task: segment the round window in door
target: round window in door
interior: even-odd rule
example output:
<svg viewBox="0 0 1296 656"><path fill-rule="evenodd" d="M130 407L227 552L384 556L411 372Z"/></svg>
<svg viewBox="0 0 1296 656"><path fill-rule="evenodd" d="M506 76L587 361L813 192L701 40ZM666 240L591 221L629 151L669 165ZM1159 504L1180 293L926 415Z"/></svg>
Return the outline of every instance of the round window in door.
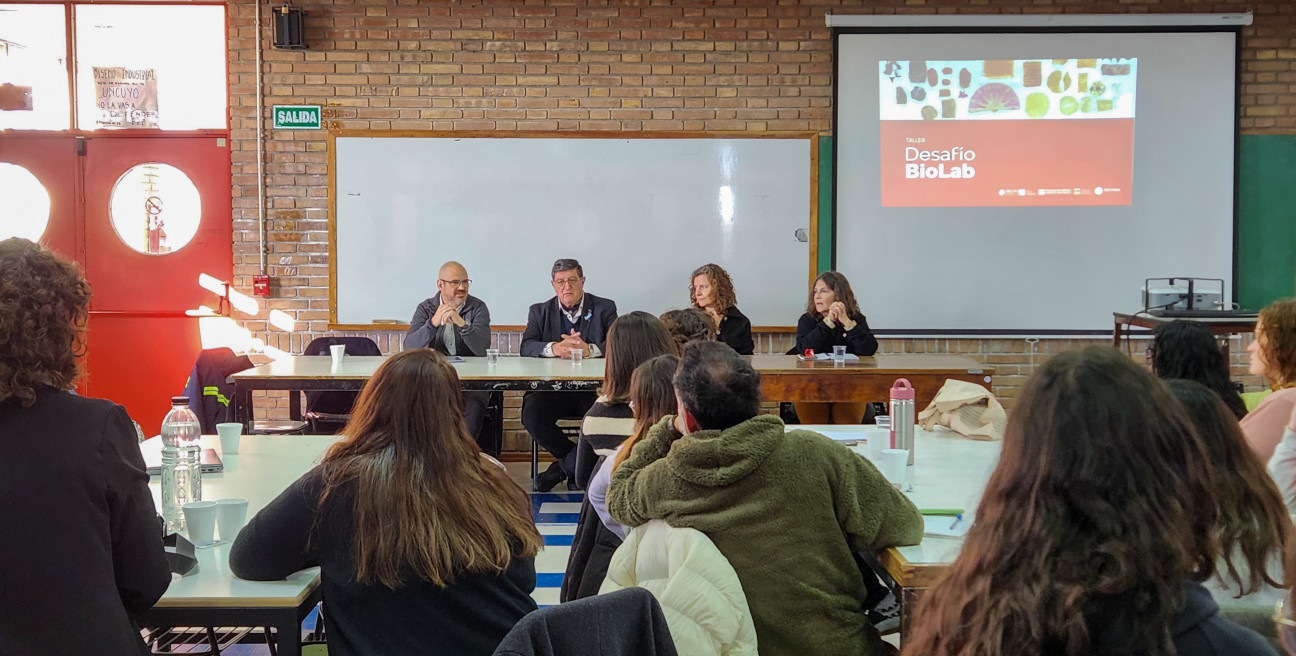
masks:
<svg viewBox="0 0 1296 656"><path fill-rule="evenodd" d="M19 237L38 242L45 232L50 219L51 201L48 192L35 175L25 168L16 164L0 162L0 189L4 189L4 210L0 220L0 240L12 237Z"/></svg>
<svg viewBox="0 0 1296 656"><path fill-rule="evenodd" d="M187 175L174 166L161 163L145 163L133 167L124 173L114 185L109 202L110 216L115 232L124 243L138 252L151 255L161 255L177 251L190 242L197 232L201 218L201 200L198 190Z"/></svg>

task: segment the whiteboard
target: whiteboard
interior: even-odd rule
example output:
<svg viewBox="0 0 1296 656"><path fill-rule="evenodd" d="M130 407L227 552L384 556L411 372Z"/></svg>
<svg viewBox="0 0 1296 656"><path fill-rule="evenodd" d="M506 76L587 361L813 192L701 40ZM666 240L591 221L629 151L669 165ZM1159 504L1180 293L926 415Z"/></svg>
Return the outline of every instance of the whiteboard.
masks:
<svg viewBox="0 0 1296 656"><path fill-rule="evenodd" d="M525 325L529 305L553 297L549 271L557 258L577 258L583 266L587 292L615 300L621 313L639 309L654 313L689 306L689 273L709 261L727 268L735 283L739 307L756 326L794 326L803 310L812 273L815 197L812 179L815 135L801 134L786 138L607 138L403 136L340 133L331 139L330 194L331 325L357 329L390 320L409 322L418 303L436 293L437 268L448 259L463 263L472 281L470 292L489 305L493 325Z"/></svg>

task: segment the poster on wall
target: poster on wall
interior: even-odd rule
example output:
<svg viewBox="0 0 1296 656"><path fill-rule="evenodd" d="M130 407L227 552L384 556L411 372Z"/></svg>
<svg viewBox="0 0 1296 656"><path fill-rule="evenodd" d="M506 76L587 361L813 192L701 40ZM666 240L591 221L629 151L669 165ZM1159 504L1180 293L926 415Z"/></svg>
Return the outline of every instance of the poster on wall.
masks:
<svg viewBox="0 0 1296 656"><path fill-rule="evenodd" d="M157 80L155 68L146 69L119 67L93 67L96 105L100 111L95 125L105 127L154 128L158 125Z"/></svg>

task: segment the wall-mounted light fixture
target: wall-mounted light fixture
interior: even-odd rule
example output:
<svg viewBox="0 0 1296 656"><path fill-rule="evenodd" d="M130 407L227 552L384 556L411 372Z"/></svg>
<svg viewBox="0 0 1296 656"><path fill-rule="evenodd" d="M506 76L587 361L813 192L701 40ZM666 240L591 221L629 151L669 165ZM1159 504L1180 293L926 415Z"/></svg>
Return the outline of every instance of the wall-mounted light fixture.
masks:
<svg viewBox="0 0 1296 656"><path fill-rule="evenodd" d="M308 47L305 41L304 28L304 17L308 14L303 10L286 3L273 11L274 32L273 47L277 49L304 49Z"/></svg>

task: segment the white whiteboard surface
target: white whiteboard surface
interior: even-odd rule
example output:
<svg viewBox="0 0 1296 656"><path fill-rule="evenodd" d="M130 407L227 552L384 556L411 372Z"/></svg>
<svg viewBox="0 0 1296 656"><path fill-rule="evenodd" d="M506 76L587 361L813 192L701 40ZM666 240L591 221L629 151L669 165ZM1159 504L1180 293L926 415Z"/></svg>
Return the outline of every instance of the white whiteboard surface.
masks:
<svg viewBox="0 0 1296 656"><path fill-rule="evenodd" d="M791 138L459 138L443 136L348 136L344 133L333 141L331 176L333 241L330 245L333 283L332 324L352 326L393 319L408 323L418 303L436 293L437 268L447 259L464 263L472 280L470 293L487 303L494 325L525 325L529 305L553 297L549 271L557 258L577 258L584 267L587 292L615 300L621 313L640 309L653 313L689 306L689 274L698 266L712 261L726 268L735 281L739 307L756 326L793 326L803 311L812 270L810 243L797 238L810 238L814 212L811 179L814 135Z"/></svg>

